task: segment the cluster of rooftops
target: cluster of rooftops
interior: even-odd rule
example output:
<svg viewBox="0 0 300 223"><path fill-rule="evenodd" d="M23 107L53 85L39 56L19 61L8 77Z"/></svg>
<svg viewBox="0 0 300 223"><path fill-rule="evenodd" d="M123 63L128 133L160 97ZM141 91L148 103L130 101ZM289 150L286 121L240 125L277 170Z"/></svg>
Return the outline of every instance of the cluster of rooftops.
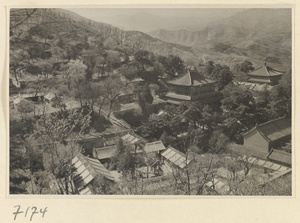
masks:
<svg viewBox="0 0 300 223"><path fill-rule="evenodd" d="M120 178L120 174L115 171L110 171L102 164L115 155L117 151L117 138L121 138L123 142L132 153L139 154L158 154L164 162L172 165L172 166L182 170L193 162L193 160L171 146L165 147L161 141L148 142L144 139L136 134L132 131L127 131L117 134L110 134L109 137L102 135L106 140L102 147L95 147L92 152L92 156L83 155L82 153L78 153L73 159L72 162L76 170L74 183L80 194L92 194L89 184L98 174L113 182L118 182ZM251 130L244 134L244 145L239 145L240 151L244 150L252 156L267 160L287 166L291 166L291 152L284 151L278 148L284 143L290 143L291 131L291 120L285 117L282 117L271 121L257 125ZM170 169L170 165L164 165L163 169ZM253 141L257 141L260 143L253 146ZM267 143L262 143L260 137Z"/></svg>
<svg viewBox="0 0 300 223"><path fill-rule="evenodd" d="M105 168L104 163L115 155L117 151L117 140L121 138L124 144L129 149L131 153L136 154L159 154L162 159L167 162L172 163L175 167L183 169L187 165L193 160L189 160L186 162L185 154L182 153L174 148L170 146L166 148L161 141L148 142L144 139L136 134L132 131L123 131L125 132L113 133L115 134L97 136L97 134L94 135L81 140L81 143L92 138L101 139L105 138L105 142L102 147L96 147L92 149L92 155L84 155L80 152L73 158L72 163L75 168L75 178L74 183L76 187L80 194L88 195L93 193L90 187L91 181L98 175L100 175L111 181L115 182L119 181L120 174L115 171L110 171Z"/></svg>

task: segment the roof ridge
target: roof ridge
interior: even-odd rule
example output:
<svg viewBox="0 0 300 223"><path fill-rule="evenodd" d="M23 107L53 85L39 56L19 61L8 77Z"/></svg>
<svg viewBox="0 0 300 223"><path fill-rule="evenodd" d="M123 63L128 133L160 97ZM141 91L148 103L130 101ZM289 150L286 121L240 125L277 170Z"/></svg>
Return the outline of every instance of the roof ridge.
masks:
<svg viewBox="0 0 300 223"><path fill-rule="evenodd" d="M188 70L187 74L189 79L190 85L191 86L192 86L194 81L192 79L190 70Z"/></svg>
<svg viewBox="0 0 300 223"><path fill-rule="evenodd" d="M263 65L259 67L250 72L249 74L253 73L253 72L258 70L262 68L263 66Z"/></svg>
<svg viewBox="0 0 300 223"><path fill-rule="evenodd" d="M255 126L256 130L268 141L270 142L272 140L270 138L266 136L266 134L259 129L258 126Z"/></svg>
<svg viewBox="0 0 300 223"><path fill-rule="evenodd" d="M273 152L275 152L283 154L291 155L291 153L281 150L277 149L272 149Z"/></svg>
<svg viewBox="0 0 300 223"><path fill-rule="evenodd" d="M182 152L176 149L170 145L166 148L169 149L170 149L179 154L180 155L182 155L184 157L187 155ZM175 150L176 151L174 151L174 150Z"/></svg>
<svg viewBox="0 0 300 223"><path fill-rule="evenodd" d="M269 77L271 76L268 69L270 67L266 65L266 63L263 64L265 65L263 65Z"/></svg>
<svg viewBox="0 0 300 223"><path fill-rule="evenodd" d="M261 127L265 125L269 124L276 121L286 118L286 116L284 116L277 118L266 122L264 123L258 124L257 127Z"/></svg>

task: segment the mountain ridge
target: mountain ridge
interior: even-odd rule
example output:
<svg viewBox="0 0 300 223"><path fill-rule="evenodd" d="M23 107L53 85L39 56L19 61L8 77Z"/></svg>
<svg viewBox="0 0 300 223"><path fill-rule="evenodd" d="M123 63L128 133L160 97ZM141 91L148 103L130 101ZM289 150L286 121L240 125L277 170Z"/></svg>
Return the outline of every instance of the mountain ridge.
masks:
<svg viewBox="0 0 300 223"><path fill-rule="evenodd" d="M291 33L292 29L291 24L291 9L249 9L249 10L237 13L228 18L210 23L207 27L197 31L181 30L172 30L162 29L154 31L148 34L156 38L163 40L167 40L174 43L188 46L193 48L193 51L203 55L204 54L209 57L220 56L215 54L227 54L227 57L232 57L241 56L248 57L257 63L265 61L270 63L282 65L286 68L291 67Z"/></svg>

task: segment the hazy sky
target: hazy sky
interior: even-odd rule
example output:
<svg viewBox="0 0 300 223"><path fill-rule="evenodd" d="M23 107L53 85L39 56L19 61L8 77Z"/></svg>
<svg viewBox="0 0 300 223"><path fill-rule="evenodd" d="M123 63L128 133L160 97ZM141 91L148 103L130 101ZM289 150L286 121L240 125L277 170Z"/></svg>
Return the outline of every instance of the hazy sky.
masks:
<svg viewBox="0 0 300 223"><path fill-rule="evenodd" d="M127 30L137 30L147 32L159 29L192 29L194 30L201 29L209 23L216 20L228 17L245 9L233 8L171 8L64 8L74 12L84 17L97 21L111 24Z"/></svg>

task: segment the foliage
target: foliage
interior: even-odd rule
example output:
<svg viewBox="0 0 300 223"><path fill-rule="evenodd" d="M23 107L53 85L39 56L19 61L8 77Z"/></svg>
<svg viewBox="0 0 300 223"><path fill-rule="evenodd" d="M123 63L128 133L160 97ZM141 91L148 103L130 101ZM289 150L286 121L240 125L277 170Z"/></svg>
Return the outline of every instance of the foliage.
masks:
<svg viewBox="0 0 300 223"><path fill-rule="evenodd" d="M209 140L209 142L210 152L214 153L218 153L223 150L226 149L227 144L229 143L229 139L223 132L219 131L214 131L212 134L212 135Z"/></svg>
<svg viewBox="0 0 300 223"><path fill-rule="evenodd" d="M89 106L91 111L93 111L95 103L96 103L103 97L104 93L104 91L101 84L89 82L89 81L79 78L75 78L73 82L73 90L74 88L73 94L74 98L79 100L82 108L84 106Z"/></svg>
<svg viewBox="0 0 300 223"><path fill-rule="evenodd" d="M218 64L216 64L211 74L211 78L217 81L217 89L218 91L222 91L226 85L227 85L232 82L233 76L233 75L228 66L224 65L222 66Z"/></svg>
<svg viewBox="0 0 300 223"><path fill-rule="evenodd" d="M121 67L119 70L120 74L122 75L130 81L136 78L137 76L138 78L138 71L136 67L132 66L124 66L126 67Z"/></svg>
<svg viewBox="0 0 300 223"><path fill-rule="evenodd" d="M237 118L229 117L228 118L224 120L224 124L226 128L226 134L229 138L229 139L237 142L241 144L242 143L241 139L243 137L239 134L241 133L243 129L243 125L242 124Z"/></svg>
<svg viewBox="0 0 300 223"><path fill-rule="evenodd" d="M137 149L138 145L133 145L136 147L132 148L129 144L129 146L123 145L123 143L121 139L118 140L118 141L116 154L112 157L110 166L115 166L118 170L122 172L123 176L131 175L132 180L135 176L135 169L142 163L144 159L143 159L142 155L135 153L136 148Z"/></svg>
<svg viewBox="0 0 300 223"><path fill-rule="evenodd" d="M50 114L45 114L37 121L35 129L34 137L42 143L46 143L52 145L57 142L61 143L66 139L73 133L75 133L79 135L85 132L85 131L89 125L90 117L89 113L85 115L83 109L78 111L76 110L62 110L56 113Z"/></svg>
<svg viewBox="0 0 300 223"><path fill-rule="evenodd" d="M248 73L254 70L253 64L250 61L246 60L244 62L240 64L236 64L235 68L234 69L234 73L236 78L241 81L246 81L248 78L247 73Z"/></svg>
<svg viewBox="0 0 300 223"><path fill-rule="evenodd" d="M255 112L254 99L252 93L247 88L243 88L239 86L230 84L225 87L222 92L223 96L223 98L221 101L221 109L223 110L223 114L225 118L235 118L241 122L241 123L247 127L251 127L251 125L253 125L254 116Z"/></svg>
<svg viewBox="0 0 300 223"><path fill-rule="evenodd" d="M109 108L107 116L109 117L112 111L116 109L116 107L118 104L118 98L121 92L121 90L124 85L120 78L121 77L114 75L116 76L111 76L109 77L104 81L102 86L103 90L104 97L108 100L109 104Z"/></svg>
<svg viewBox="0 0 300 223"><path fill-rule="evenodd" d="M27 51L22 49L11 49L10 52L9 68L13 73L17 84L19 84L19 80L18 77L23 70L25 69L28 62L27 60L29 59L29 55Z"/></svg>
<svg viewBox="0 0 300 223"><path fill-rule="evenodd" d="M60 191L60 193L64 193L69 194L71 191L71 193L75 193L75 189L71 187L72 188L69 188L70 182L71 182L73 177L72 172L73 172L72 161L73 157L82 149L75 143L70 143L70 142L66 145L60 143L56 143L54 146L53 144L51 149L44 153L43 160L44 167L46 171L52 173L55 177L58 186Z"/></svg>
<svg viewBox="0 0 300 223"><path fill-rule="evenodd" d="M34 75L38 76L37 75L42 73L42 69L38 66L34 65L29 65L28 67L27 65L26 72L27 72L33 75Z"/></svg>
<svg viewBox="0 0 300 223"><path fill-rule="evenodd" d="M149 58L149 51L143 50L139 50L141 51L137 51L134 56L135 56L135 61L137 62L137 66L140 73L141 72L145 70L145 66L151 66L153 65Z"/></svg>
<svg viewBox="0 0 300 223"><path fill-rule="evenodd" d="M282 78L279 82L279 84L273 87L270 92L270 99L269 106L271 110L275 111L276 115L279 116L288 115L286 116L291 117L292 96L291 74L291 73L292 72L290 72L285 75Z"/></svg>
<svg viewBox="0 0 300 223"><path fill-rule="evenodd" d="M148 84L145 84L144 86L140 88L136 88L135 91L137 95L138 100L137 100L139 105L141 108L143 114L145 114L147 110L145 109L150 105L151 105L154 99L153 98L152 94Z"/></svg>
<svg viewBox="0 0 300 223"><path fill-rule="evenodd" d="M32 102L28 100L25 99L21 100L17 106L17 109L18 111L21 115L22 120L27 117L28 114L34 111L34 106L33 102Z"/></svg>
<svg viewBox="0 0 300 223"><path fill-rule="evenodd" d="M165 70L166 73L173 77L174 77L176 73L179 74L181 74L184 70L184 63L180 57L178 56L170 55L166 57L162 56L159 56L158 61L164 66Z"/></svg>
<svg viewBox="0 0 300 223"><path fill-rule="evenodd" d="M71 60L64 66L63 70L65 71L63 73L67 83L68 88L71 89L71 84L74 78L79 78L84 79L87 67L88 66L84 65L82 61L78 60Z"/></svg>
<svg viewBox="0 0 300 223"><path fill-rule="evenodd" d="M93 180L91 183L93 194L98 194L103 195L114 194L116 193L116 189L114 187L114 183L108 180L104 177L100 175L97 175Z"/></svg>
<svg viewBox="0 0 300 223"><path fill-rule="evenodd" d="M37 25L32 27L31 27L29 31L28 32L30 35L34 36L38 36L44 39L45 43L47 39L51 39L54 37L51 34L50 30L46 27L42 25Z"/></svg>
<svg viewBox="0 0 300 223"><path fill-rule="evenodd" d="M208 77L210 77L215 67L214 62L212 61L207 61L205 64L204 71L204 75Z"/></svg>

